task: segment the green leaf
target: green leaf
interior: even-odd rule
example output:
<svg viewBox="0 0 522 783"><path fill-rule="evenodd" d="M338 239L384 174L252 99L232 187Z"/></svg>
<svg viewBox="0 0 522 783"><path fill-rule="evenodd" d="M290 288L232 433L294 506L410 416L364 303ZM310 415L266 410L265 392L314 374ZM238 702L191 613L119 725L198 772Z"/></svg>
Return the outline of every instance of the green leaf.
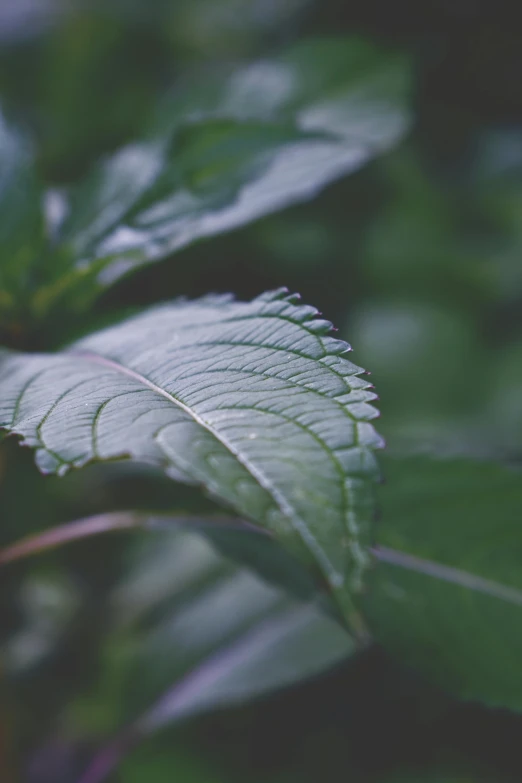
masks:
<svg viewBox="0 0 522 783"><path fill-rule="evenodd" d="M363 601L364 613L377 639L404 661L418 668L443 687L462 698L482 701L493 705L522 710L522 529L520 513L522 506L522 473L514 468L462 458L444 459L417 456L408 458L388 458L384 466L388 485L382 493L383 521L379 528L376 554L380 562L369 577L368 592Z"/></svg>
<svg viewBox="0 0 522 783"><path fill-rule="evenodd" d="M149 138L127 147L106 161L71 195L70 212L62 227L62 240L83 279L83 284L107 285L134 267L162 257L201 238L228 231L294 203L311 198L328 183L356 169L401 139L408 125L408 69L405 61L357 39L337 39L302 42L279 60L266 60L240 69L224 80L207 76L204 83L188 84L182 93L173 96Z"/></svg>
<svg viewBox="0 0 522 783"><path fill-rule="evenodd" d="M355 648L353 641L341 625L324 612L317 601L292 599L287 592L264 581L248 569L237 565L220 555L206 539L194 532L151 533L140 545L130 565L129 574L114 592L111 600L114 616L108 645L107 671L101 684L106 683L120 712L139 716L108 747L103 748L81 781L102 781L116 762L144 737L191 716L237 704L314 675L350 656ZM92 688L86 701L76 706L76 719L86 712L92 713L96 702L104 704L104 692ZM114 680L119 681L121 691L114 691ZM120 674L116 679L112 674L112 667Z"/></svg>
<svg viewBox="0 0 522 783"><path fill-rule="evenodd" d="M8 126L4 118L0 114L0 209L1 213L0 230L0 326L4 325L16 310L26 301L28 289L33 277L38 271L38 263L43 249L45 237L42 206L43 195L35 169L31 147L23 136Z"/></svg>
<svg viewBox="0 0 522 783"><path fill-rule="evenodd" d="M327 335L332 325L316 318L315 308L294 305L295 298L280 290L259 297L250 303L238 303L225 296L164 305L85 338L57 354L28 355L5 352L0 357L0 427L23 436L25 444L34 448L41 471L64 473L72 466L79 467L91 461L127 458L160 466L174 479L197 483L241 515L263 526L321 570L345 611L349 612L351 591L358 588L369 558L366 549L371 537L373 514L373 486L377 472L373 450L382 444L370 422L377 414L369 402L375 398L360 369L345 358L348 345Z"/></svg>
<svg viewBox="0 0 522 783"><path fill-rule="evenodd" d="M183 783L224 783L223 777L198 755L193 752L189 753L183 747L175 748L152 748L148 745L134 754L122 764L118 771L119 776L122 783L166 783L173 780L179 780Z"/></svg>
<svg viewBox="0 0 522 783"><path fill-rule="evenodd" d="M161 694L164 687L170 687L141 721L148 731L195 713L238 702L310 676L348 657L355 649L354 642L341 625L326 613L318 601L295 599L286 591L260 578L253 572L225 558L199 533L177 532L168 534L157 534L140 553L141 562L134 566L127 582L120 587L113 599L116 614L121 616L126 627L133 623L139 627L158 611L158 601L175 608L165 613L137 648L136 672L148 680L134 688L137 702L144 698L144 690ZM272 550L277 551L277 545L272 541Z"/></svg>

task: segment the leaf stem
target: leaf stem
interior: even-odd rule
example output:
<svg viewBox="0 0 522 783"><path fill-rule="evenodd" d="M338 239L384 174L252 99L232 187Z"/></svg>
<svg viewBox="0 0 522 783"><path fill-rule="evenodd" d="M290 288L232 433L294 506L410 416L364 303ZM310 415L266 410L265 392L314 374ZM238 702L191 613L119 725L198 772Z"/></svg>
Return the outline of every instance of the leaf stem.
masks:
<svg viewBox="0 0 522 783"><path fill-rule="evenodd" d="M80 779L77 783L102 783L113 770L117 767L120 762L134 747L140 739L139 734L135 731L134 727L130 727L117 736L99 752Z"/></svg>
<svg viewBox="0 0 522 783"><path fill-rule="evenodd" d="M143 521L138 516L123 512L124 513L102 514L82 519L52 528L43 532L28 536L0 551L0 565L5 565L83 538L102 533L139 528L143 525Z"/></svg>
<svg viewBox="0 0 522 783"><path fill-rule="evenodd" d="M200 517L182 516L141 515L129 511L96 515L61 525L27 537L0 551L0 567L81 539L104 533L128 530L159 530L185 526L191 528L213 525L265 533L265 531L247 522L223 516Z"/></svg>
<svg viewBox="0 0 522 783"><path fill-rule="evenodd" d="M522 590L490 580L462 570L433 561L424 559L401 551L379 546L370 550L376 559L383 562L454 584L509 602L518 606L522 606Z"/></svg>

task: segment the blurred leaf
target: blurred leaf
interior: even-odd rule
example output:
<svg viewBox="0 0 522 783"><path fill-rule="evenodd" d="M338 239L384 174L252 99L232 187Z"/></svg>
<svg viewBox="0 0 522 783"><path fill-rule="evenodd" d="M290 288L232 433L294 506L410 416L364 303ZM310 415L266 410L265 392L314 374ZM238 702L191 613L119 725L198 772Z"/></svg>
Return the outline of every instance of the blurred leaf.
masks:
<svg viewBox="0 0 522 783"><path fill-rule="evenodd" d="M144 644L140 653L141 667L148 672L148 681L166 685L176 666L184 677L156 703L140 721L144 729L152 731L166 723L200 711L244 700L309 676L349 656L354 650L353 642L343 628L312 601L297 601L279 588L269 584L245 568L234 565L217 554L203 539L192 534L180 534L185 545L170 550L170 562L180 584L180 574L185 574L187 599L176 595L178 610L157 625ZM127 611L136 614L136 585L143 585L149 576L142 570L119 594L119 608L124 618L126 613L121 603L133 599ZM156 568L167 566L166 554L156 547L159 558ZM177 663L164 653L177 644ZM186 563L193 564L190 575ZM196 582L206 586L196 588Z"/></svg>
<svg viewBox="0 0 522 783"><path fill-rule="evenodd" d="M385 427L398 423L397 429L403 428L405 421L418 417L435 418L442 413L467 413L481 402L481 389L476 390L473 399L469 400L472 374L480 366L481 350L472 319L455 309L435 306L419 301L392 301L389 296L379 302L374 296L371 303L360 306L351 317L350 332L366 365L371 368L383 400L383 410Z"/></svg>
<svg viewBox="0 0 522 783"><path fill-rule="evenodd" d="M263 0L221 0L217 3L213 0L179 0L175 4L163 3L164 16L163 25L177 50L189 57L199 56L206 60L219 56L229 60L238 56L251 55L262 43L267 44L266 37L275 34L278 40L283 40L295 25L299 14L309 4L311 0L279 0L275 3L267 3ZM150 2L141 3L141 14L144 19L151 19Z"/></svg>
<svg viewBox="0 0 522 783"><path fill-rule="evenodd" d="M124 761L118 771L119 776L122 783L172 783L175 779L181 783L224 783L223 778L199 757L189 754L180 748L161 750L154 748L152 752L147 747L134 752L130 759Z"/></svg>
<svg viewBox="0 0 522 783"><path fill-rule="evenodd" d="M0 42L12 44L39 34L57 21L64 9L60 0L7 0L0 5Z"/></svg>
<svg viewBox="0 0 522 783"><path fill-rule="evenodd" d="M487 188L479 189L477 194L484 218L490 223L491 236L488 245L491 270L490 276L493 289L498 297L508 303L513 300L518 303L522 290L522 267L520 260L522 249L522 230L520 222L520 214L522 207L522 191L519 178L513 177L513 181L506 177L496 182L490 183Z"/></svg>
<svg viewBox="0 0 522 783"><path fill-rule="evenodd" d="M0 114L0 207L2 218L0 225L0 327L6 324L9 318L16 309L22 310L26 303L28 282L38 273L44 244L44 229L42 205L43 194L36 174L31 147L21 134L8 126L4 118ZM11 329L16 329L16 324L10 324Z"/></svg>
<svg viewBox="0 0 522 783"><path fill-rule="evenodd" d="M503 351L497 351L496 362L490 391L487 420L492 428L501 433L503 441L517 453L521 454L522 440L522 340L507 346Z"/></svg>
<svg viewBox="0 0 522 783"><path fill-rule="evenodd" d="M362 603L371 629L382 644L403 660L418 668L439 684L462 698L480 700L492 705L522 710L522 531L520 515L522 504L522 473L517 469L465 459L445 460L421 456L406 458L388 458L385 463L388 485L382 494L384 521L379 529L377 555L381 561L370 576L368 592Z"/></svg>
<svg viewBox="0 0 522 783"><path fill-rule="evenodd" d="M90 461L128 458L160 466L174 479L203 485L210 493L242 515L268 529L322 572L345 614L351 614L351 591L358 589L369 558L364 547L369 543L373 516L373 488L377 472L373 450L383 445L370 422L377 414L369 402L375 398L360 369L343 356L350 346L327 335L332 324L316 318L315 308L294 305L295 299L282 290L262 295L250 303L238 303L225 296L159 306L121 324L91 335L57 354L2 353L0 361L0 426L25 437L24 443L36 449L36 461L43 472L63 474Z"/></svg>
<svg viewBox="0 0 522 783"><path fill-rule="evenodd" d="M414 299L446 306L454 303L462 310L468 312L483 302L489 300L494 292L491 283L493 269L482 236L477 237L477 227L466 225L474 205L425 170L423 162L416 157L409 148L399 148L382 163L389 195L384 210L377 212L366 232L362 262L364 275L376 290L381 290L385 296L393 295L397 298L408 296Z"/></svg>
<svg viewBox="0 0 522 783"><path fill-rule="evenodd" d="M398 141L407 129L407 66L402 57L392 56L355 38L303 42L279 60L263 61L234 72L225 82L208 78L203 83L189 84L160 112L157 126L147 139L127 147L103 163L71 194L70 211L62 227L63 251L75 271L68 286L78 286L78 296L86 303L93 294L135 267L165 256L196 240L230 230L298 201L312 198L324 185L354 170ZM51 281L48 289L40 292L40 303L49 307L57 294Z"/></svg>
<svg viewBox="0 0 522 783"><path fill-rule="evenodd" d="M45 40L38 60L39 72L32 80L33 89L38 88L33 99L42 115L40 134L40 157L45 170L53 181L72 181L101 155L128 141L143 131L157 98L157 77L161 60L166 57L172 58L172 53L163 51L160 42L149 25L119 18L112 1L86 3L76 0L67 0L67 11L62 22ZM140 58L133 54L139 46Z"/></svg>
<svg viewBox="0 0 522 783"><path fill-rule="evenodd" d="M34 668L55 648L78 608L80 604L79 589L63 574L37 575L25 580L18 598L23 619L23 627L9 638L2 650L2 657L6 672L12 675L19 675Z"/></svg>
<svg viewBox="0 0 522 783"><path fill-rule="evenodd" d="M518 127L488 127L481 130L477 140L478 154L474 164L475 183L480 185L485 183L489 186L505 179L518 181L522 172L522 133Z"/></svg>
<svg viewBox="0 0 522 783"><path fill-rule="evenodd" d="M179 532L149 536L131 566L129 575L113 595L114 618L112 647L116 666L126 672L121 694L111 694L115 702L132 703L131 712L146 711L99 754L82 780L91 782L103 780L118 759L144 737L168 725L198 713L238 703L316 674L349 656L354 650L353 641L343 628L323 611L316 601L300 601L224 558L200 534ZM85 713L91 700L97 702L101 696L91 690L81 710Z"/></svg>

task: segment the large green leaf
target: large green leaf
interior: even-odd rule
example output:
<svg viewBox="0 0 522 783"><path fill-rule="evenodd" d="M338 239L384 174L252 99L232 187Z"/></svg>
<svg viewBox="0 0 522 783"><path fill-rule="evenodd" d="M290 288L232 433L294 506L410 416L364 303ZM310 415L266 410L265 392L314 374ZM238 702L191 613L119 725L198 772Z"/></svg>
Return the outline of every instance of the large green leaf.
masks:
<svg viewBox="0 0 522 783"><path fill-rule="evenodd" d="M363 604L371 629L382 643L401 658L425 672L439 684L461 697L522 710L522 477L520 470L470 459L439 459L419 456L408 458L388 458L385 463L387 486L382 492L383 520L379 528L377 556L380 561L369 578L369 588Z"/></svg>
<svg viewBox="0 0 522 783"><path fill-rule="evenodd" d="M382 445L370 422L377 413L368 403L375 398L360 369L345 358L348 345L327 335L332 325L316 318L315 308L294 305L295 298L280 290L259 297L250 303L238 303L225 296L160 306L81 340L57 354L0 353L0 427L23 436L25 444L35 448L37 462L42 471L63 473L94 460L110 460L124 457L161 466L173 478L199 484L243 516L269 529L298 553L315 562L347 612L351 590L358 587L368 560L366 546L370 542L376 465L372 449Z"/></svg>
<svg viewBox="0 0 522 783"><path fill-rule="evenodd" d="M408 73L405 61L357 39L338 39L302 42L278 60L267 60L239 69L226 79L215 79L207 74L204 83L191 83L169 101L149 138L127 147L106 161L72 194L69 214L62 227L61 237L86 285L91 269L97 285L106 285L137 265L165 256L197 239L228 231L295 202L313 197L326 184L361 166L364 162L390 147L403 135L409 122L407 109Z"/></svg>
<svg viewBox="0 0 522 783"><path fill-rule="evenodd" d="M85 780L102 780L118 758L144 737L168 725L200 713L238 703L316 674L350 656L355 647L352 639L340 624L326 614L315 600L295 600L285 591L264 581L248 569L237 565L220 555L210 543L196 532L178 531L149 534L130 563L129 573L112 595L113 620L110 635L106 642L105 671L98 688L91 688L88 697L74 707L78 718L83 714L95 715L103 704L102 722L106 730L130 714L136 716L131 725L96 758ZM108 683L109 694L103 690Z"/></svg>
<svg viewBox="0 0 522 783"><path fill-rule="evenodd" d="M32 150L26 138L8 126L4 119L0 114L0 327L15 309L22 309L29 282L38 272L38 266L44 242L43 203L43 194L35 171Z"/></svg>

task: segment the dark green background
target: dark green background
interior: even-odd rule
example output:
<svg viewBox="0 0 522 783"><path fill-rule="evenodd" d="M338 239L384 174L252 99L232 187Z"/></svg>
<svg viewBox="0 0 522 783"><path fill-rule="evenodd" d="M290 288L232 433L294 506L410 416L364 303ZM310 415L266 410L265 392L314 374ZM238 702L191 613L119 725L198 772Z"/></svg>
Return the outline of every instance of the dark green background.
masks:
<svg viewBox="0 0 522 783"><path fill-rule="evenodd" d="M414 72L414 125L407 139L390 153L326 189L318 198L222 237L197 244L118 283L87 317L90 327L140 305L178 296L230 290L243 299L284 284L318 307L355 347L354 361L370 369L382 402L380 429L391 445L445 443L520 461L522 454L522 101L522 12L515 3L462 0L340 2L336 0L197 0L84 3L66 12L20 15L15 0L5 1L0 12L0 94L6 115L36 137L41 177L60 186L84 174L99 156L140 135L163 95L193 70L269 55L300 38L320 33L357 35L410 53ZM453 700L375 649L318 679L247 706L200 719L154 739L127 760L119 779L125 783L248 781L271 783L342 780L357 783L456 783L520 781L522 717ZM5 644L30 623L32 612L47 612L53 648L28 673L6 686L0 714L0 733L11 736L13 763L27 783L73 783L95 743L96 725L72 733L63 729L62 708L92 689L99 694L100 713L119 711L103 663L104 597L124 571L122 538L79 545L1 574L0 633ZM198 511L206 501L157 477L93 468L63 480L38 477L29 455L9 443L0 448L0 541L5 544L28 532L102 510L124 507L181 507ZM31 604L30 584L49 585L54 597L42 608ZM56 345L85 329L85 321L52 330ZM80 590L80 604L69 621L67 595L70 583ZM25 347L39 347L40 336L31 334Z"/></svg>

